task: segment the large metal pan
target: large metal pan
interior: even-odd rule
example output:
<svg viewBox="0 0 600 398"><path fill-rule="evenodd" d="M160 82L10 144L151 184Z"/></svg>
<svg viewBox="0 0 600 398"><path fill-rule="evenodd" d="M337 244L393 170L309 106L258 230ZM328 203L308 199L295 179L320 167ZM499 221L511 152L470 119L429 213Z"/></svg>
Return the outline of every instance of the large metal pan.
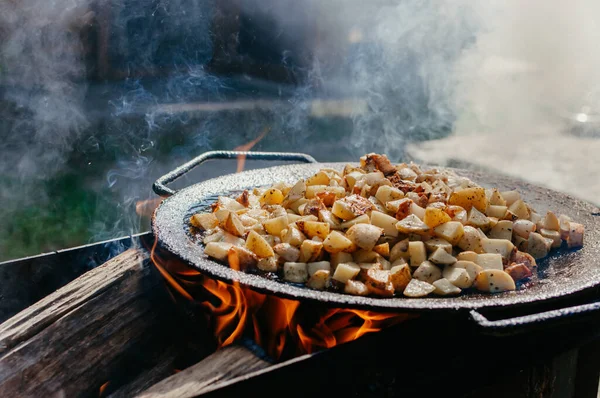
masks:
<svg viewBox="0 0 600 398"><path fill-rule="evenodd" d="M187 226L189 217L220 195L258 186L264 186L277 181L291 182L309 176L322 167L343 168L343 163L316 163L311 156L300 154L213 151L202 155L159 179L154 185L155 193L167 197L156 210L152 222L153 231L161 247L173 253L204 274L226 282L236 281L255 290L287 298L316 301L339 306L367 308L375 310L412 311L435 311L466 310L471 311L472 319L482 327L509 328L524 323L534 323L573 316L587 316L600 314L600 303L592 303L568 309L565 315L565 309L537 314L535 318L522 317L508 320L490 321L476 310L546 302L575 295L600 286L600 210L594 206L571 196L511 178L490 174L465 170L455 170L460 174L470 178L484 186L498 187L502 190L517 189L538 212L543 213L548 210L566 214L586 226L585 247L574 251L563 249L541 262L538 282L529 287L515 291L490 295L473 293L449 298L422 298L418 299L362 297L330 292L312 290L298 285L290 284L236 271L210 259L203 252L203 247L192 239ZM201 182L176 192L165 186L208 159L223 158L234 158L241 153L252 159L262 159L302 161L309 164L295 164L242 172Z"/></svg>

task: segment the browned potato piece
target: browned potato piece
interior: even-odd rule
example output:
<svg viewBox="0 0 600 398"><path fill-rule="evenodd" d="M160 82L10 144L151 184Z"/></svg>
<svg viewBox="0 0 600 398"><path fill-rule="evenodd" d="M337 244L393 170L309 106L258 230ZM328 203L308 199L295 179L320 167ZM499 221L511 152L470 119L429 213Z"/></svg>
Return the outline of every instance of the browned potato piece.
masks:
<svg viewBox="0 0 600 398"><path fill-rule="evenodd" d="M408 297L424 297L431 293L435 290L435 286L432 285L426 282L420 281L416 279L411 279L406 287L403 292L404 295Z"/></svg>
<svg viewBox="0 0 600 398"><path fill-rule="evenodd" d="M219 223L219 221L216 216L212 213L206 213L202 214L194 214L191 218L190 223L195 227L204 230L208 230L217 227Z"/></svg>
<svg viewBox="0 0 600 398"><path fill-rule="evenodd" d="M374 245L373 251L379 254L384 257L389 257L390 253L389 243L387 242L379 244L375 246Z"/></svg>
<svg viewBox="0 0 600 398"><path fill-rule="evenodd" d="M273 251L279 255L281 259L282 259L286 262L298 262L300 255L300 250L293 246L288 243L280 243L273 246Z"/></svg>
<svg viewBox="0 0 600 398"><path fill-rule="evenodd" d="M326 288L328 279L330 275L330 271L326 270L317 270L314 274L310 276L309 280L307 282L307 286L312 289L323 290Z"/></svg>
<svg viewBox="0 0 600 398"><path fill-rule="evenodd" d="M245 228L240 220L238 215L232 212L230 212L225 222L223 227L225 230L233 235L241 237L245 232Z"/></svg>
<svg viewBox="0 0 600 398"><path fill-rule="evenodd" d="M327 223L315 221L305 221L301 220L296 222L296 224L301 232L302 232L310 238L312 238L316 236L322 239L326 238L330 231L330 227Z"/></svg>
<svg viewBox="0 0 600 398"><path fill-rule="evenodd" d="M390 279L393 285L394 289L396 293L402 293L412 278L410 268L408 264L404 263L404 264L393 266L390 270Z"/></svg>
<svg viewBox="0 0 600 398"><path fill-rule="evenodd" d="M363 282L356 280L347 280L345 283L344 288L344 292L348 294L360 296L365 296L369 294L369 290L367 286Z"/></svg>
<svg viewBox="0 0 600 398"><path fill-rule="evenodd" d="M258 261L258 257L252 252L246 248L237 246L232 246L228 251L227 258L230 268L243 271L256 268Z"/></svg>
<svg viewBox="0 0 600 398"><path fill-rule="evenodd" d="M346 237L356 244L359 247L367 251L372 250L375 246L380 237L383 232L382 228L369 224L356 224L348 229L346 233Z"/></svg>
<svg viewBox="0 0 600 398"><path fill-rule="evenodd" d="M387 297L393 296L394 292L394 288L391 280L391 276L390 271L384 270L379 270L371 268L367 271L364 283L368 288L370 293L376 295L380 296Z"/></svg>
<svg viewBox="0 0 600 398"><path fill-rule="evenodd" d="M519 264L514 263L508 267L504 271L512 277L515 282L532 276L532 272L526 265L521 263Z"/></svg>
<svg viewBox="0 0 600 398"><path fill-rule="evenodd" d="M331 231L324 241L323 246L326 251L330 253L335 253L343 251L348 252L352 252L356 250L356 246L354 243L341 233L337 231Z"/></svg>
<svg viewBox="0 0 600 398"><path fill-rule="evenodd" d="M493 293L506 291L515 290L516 286L514 281L510 275L503 271L490 269L485 269L477 275L474 285L477 290Z"/></svg>
<svg viewBox="0 0 600 398"><path fill-rule="evenodd" d="M432 207L427 207L425 210L425 214L423 220L423 222L429 226L429 227L433 228L441 224L451 221L451 217L445 212L441 209Z"/></svg>
<svg viewBox="0 0 600 398"><path fill-rule="evenodd" d="M488 204L488 200L486 196L484 188L476 187L471 188L467 188L457 191L452 192L448 201L448 205L456 205L461 207L468 211L473 207L477 208L481 212L485 212L487 208Z"/></svg>
<svg viewBox="0 0 600 398"><path fill-rule="evenodd" d="M583 241L584 229L585 229L583 225L578 223L570 222L569 230L569 234L567 239L567 243L569 248L575 248L583 246Z"/></svg>
<svg viewBox="0 0 600 398"><path fill-rule="evenodd" d="M265 272L276 272L278 269L278 261L276 256L272 256L274 257L269 257L260 259L257 264L257 268Z"/></svg>
<svg viewBox="0 0 600 398"><path fill-rule="evenodd" d="M313 262L322 257L323 247L323 243L318 241L310 240L306 240L301 243L300 249L300 255L299 262Z"/></svg>
<svg viewBox="0 0 600 398"><path fill-rule="evenodd" d="M270 257L275 255L274 251L267 241L260 235L254 231L250 231L247 237L246 242L246 247L253 252L259 257Z"/></svg>

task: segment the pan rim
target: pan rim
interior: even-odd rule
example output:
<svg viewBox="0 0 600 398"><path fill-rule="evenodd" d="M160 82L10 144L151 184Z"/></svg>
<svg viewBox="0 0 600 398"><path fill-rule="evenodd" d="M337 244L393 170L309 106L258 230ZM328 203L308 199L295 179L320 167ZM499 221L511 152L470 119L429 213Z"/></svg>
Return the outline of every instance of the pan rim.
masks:
<svg viewBox="0 0 600 398"><path fill-rule="evenodd" d="M203 197L252 186L265 185L270 176L277 176L278 180L306 177L309 172L324 167L343 167L346 163L315 163L286 165L246 171L236 174L230 174L197 183L179 191L174 195L165 199L156 209L152 218L152 230L159 245L205 275L229 283L237 282L251 289L289 299L314 301L330 305L388 311L424 311L469 310L541 303L568 297L594 288L600 285L600 272L596 272L591 278L576 285L567 286L563 289L552 288L545 292L528 293L529 289L490 295L463 295L451 298L409 298L403 297L383 298L356 296L326 291L318 291L234 270L208 258L203 252L202 246L191 241L182 227L182 222L189 209ZM598 211L595 206L572 196L509 177L493 175L494 179L502 179L542 191L548 195L575 203L579 206L591 211ZM488 173L444 167L470 177L484 185L477 177L492 176ZM598 247L586 242L586 246L574 254L600 255ZM586 235L590 235L589 225L586 225ZM220 187L227 188L219 191ZM596 229L593 236L597 236Z"/></svg>

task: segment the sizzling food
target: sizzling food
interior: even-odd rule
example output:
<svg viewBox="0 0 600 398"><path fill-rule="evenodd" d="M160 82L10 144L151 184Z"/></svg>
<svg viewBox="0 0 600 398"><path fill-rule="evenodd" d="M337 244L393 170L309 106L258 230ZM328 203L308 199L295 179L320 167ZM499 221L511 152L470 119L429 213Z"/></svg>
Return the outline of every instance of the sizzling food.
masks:
<svg viewBox="0 0 600 398"><path fill-rule="evenodd" d="M564 241L569 248L582 247L584 227L563 215L557 216L553 213L539 214L524 201L518 192L484 188L450 170L423 170L415 164L392 164L385 155L369 154L360 159L360 167L348 165L341 171L325 168L293 185L279 182L270 187L247 190L235 198L220 196L210 212L193 215L190 221L193 227L204 231L205 254L215 259L227 262L231 268L305 285L312 289L336 291L356 295L423 297L432 294L443 296L460 294L466 288L492 293L516 289L516 282L535 276L536 260L547 256L551 249L560 247Z"/></svg>

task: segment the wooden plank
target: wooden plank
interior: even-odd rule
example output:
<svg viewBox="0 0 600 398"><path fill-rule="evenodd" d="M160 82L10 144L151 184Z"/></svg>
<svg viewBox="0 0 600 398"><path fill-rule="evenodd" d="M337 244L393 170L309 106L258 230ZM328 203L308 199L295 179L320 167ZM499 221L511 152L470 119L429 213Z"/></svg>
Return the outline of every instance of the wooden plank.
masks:
<svg viewBox="0 0 600 398"><path fill-rule="evenodd" d="M0 358L0 396L77 396L98 394L98 387L110 379L112 373L131 351L140 352L140 344L158 335L167 310L168 300L156 292L162 291L163 282L152 270L147 260L148 254L144 249L130 249L101 266L89 272L18 314L0 326L0 341L2 345L2 354Z"/></svg>
<svg viewBox="0 0 600 398"><path fill-rule="evenodd" d="M180 398L193 397L212 391L224 382L255 371L268 368L271 364L261 359L245 347L233 345L219 350L198 363L160 382L137 396L139 398L169 398L176 397Z"/></svg>

